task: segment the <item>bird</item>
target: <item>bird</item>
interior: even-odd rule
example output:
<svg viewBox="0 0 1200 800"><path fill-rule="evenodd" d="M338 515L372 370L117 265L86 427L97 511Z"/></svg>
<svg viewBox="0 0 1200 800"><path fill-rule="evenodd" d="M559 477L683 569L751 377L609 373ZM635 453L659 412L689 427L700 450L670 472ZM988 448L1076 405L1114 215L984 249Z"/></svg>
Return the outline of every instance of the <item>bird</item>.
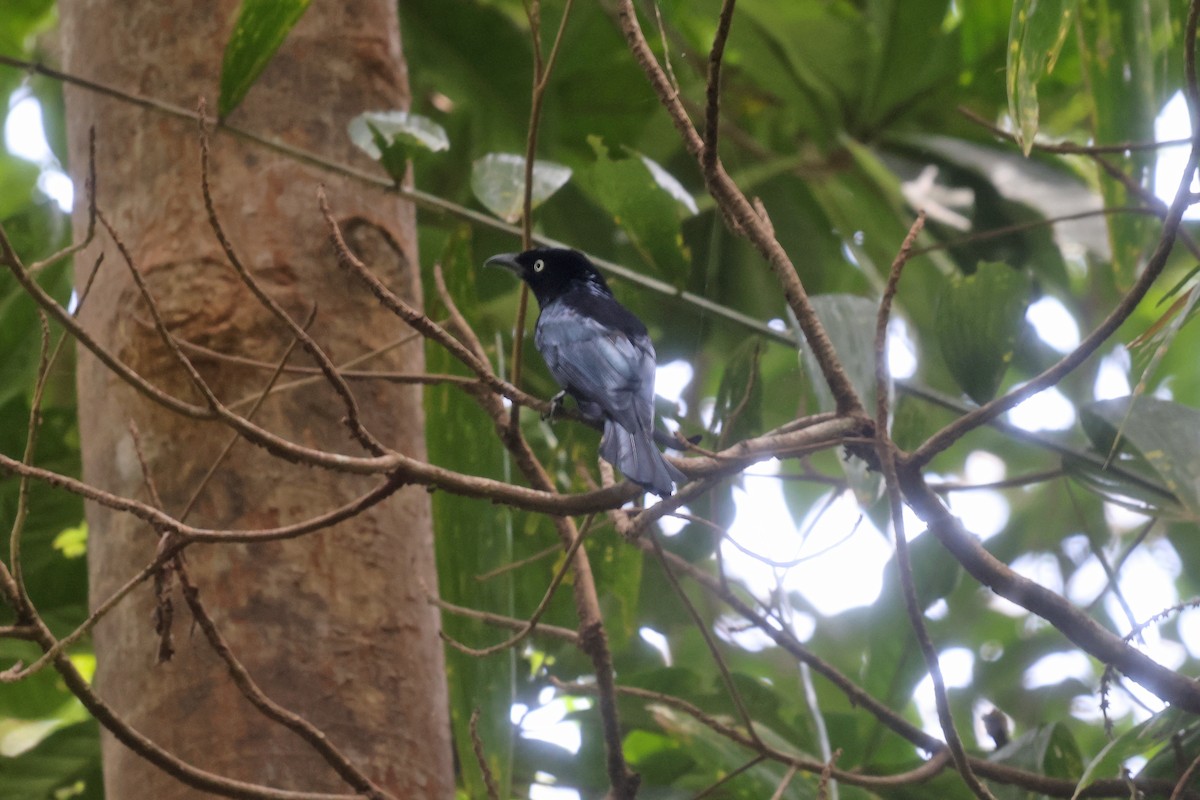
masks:
<svg viewBox="0 0 1200 800"><path fill-rule="evenodd" d="M541 247L518 253L505 253L488 258L484 265L504 267L526 282L541 307L533 339L552 376L562 388L553 401L557 404L565 393L574 398L583 417L604 427L598 454L622 472L626 478L664 499L672 494L674 484L682 484L687 478L663 457L654 442L654 411L656 354L644 323L616 300L605 279L586 255L574 249Z"/></svg>

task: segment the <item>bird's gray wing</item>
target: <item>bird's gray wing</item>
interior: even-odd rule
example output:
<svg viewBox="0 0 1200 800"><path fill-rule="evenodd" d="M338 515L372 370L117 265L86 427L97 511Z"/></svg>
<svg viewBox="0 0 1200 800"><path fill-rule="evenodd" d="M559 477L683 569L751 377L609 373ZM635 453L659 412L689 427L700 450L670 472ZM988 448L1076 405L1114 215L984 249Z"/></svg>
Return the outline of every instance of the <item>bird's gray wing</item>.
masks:
<svg viewBox="0 0 1200 800"><path fill-rule="evenodd" d="M630 335L613 329L590 317L580 314L564 304L553 304L542 311L535 333L535 342L555 379L581 403L594 403L608 416L631 432L651 432L653 428L653 395L655 360L653 347L646 335Z"/></svg>

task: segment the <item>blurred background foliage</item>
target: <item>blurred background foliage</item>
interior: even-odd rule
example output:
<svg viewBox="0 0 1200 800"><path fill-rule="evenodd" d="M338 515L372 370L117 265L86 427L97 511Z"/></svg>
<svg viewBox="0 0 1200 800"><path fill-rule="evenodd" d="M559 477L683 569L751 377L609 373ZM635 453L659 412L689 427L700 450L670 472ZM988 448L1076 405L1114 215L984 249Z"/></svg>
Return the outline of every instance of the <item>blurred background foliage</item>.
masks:
<svg viewBox="0 0 1200 800"><path fill-rule="evenodd" d="M1038 373L1109 312L1154 247L1161 226L1145 209L1158 193L1172 197L1177 174L1156 187L1155 168L1168 152L1151 148L1093 156L1047 152L1038 143L1110 144L1153 141L1158 118L1183 86L1183 5L1162 0L928 0L741 0L725 54L721 157L742 190L762 201L852 373L873 368L864 336L890 263L919 207L930 217L899 290L895 339L910 362L897 386L893 436L913 448L957 413ZM1116 632L1196 593L1200 477L1194 419L1200 396L1190 275L1197 259L1178 246L1161 284L1103 349L1052 392L1052 404L972 435L934 460L929 472L994 555L1061 592ZM727 230L619 32L612 2L575 2L544 102L537 157L570 168L572 177L535 211L535 231L773 326L773 335L735 323L683 299L615 276L614 291L650 328L661 364L684 362L692 378L661 410L685 432L726 444L821 408L777 285L754 250ZM969 751L1070 781L1118 777L1121 764L1169 779L1200 751L1194 722L1119 680L1109 692L1116 745L1100 719L1100 666L1046 624L980 590L936 544L917 537L912 556L935 643L956 668L950 697ZM808 556L827 580L799 588L785 565L766 568L736 591L758 600L817 653L881 701L934 733L925 667L903 614L895 568L870 559L832 561L839 547L891 548L877 482L831 452L780 467L785 508L747 546ZM491 153L524 153L533 67L528 17L518 0L404 0L398 5L416 112L444 128L449 150L413 156L415 187L466 209L488 213L473 189L473 164ZM463 796L485 794L465 738L471 708L483 709L483 742L493 768L514 797L600 797L606 788L601 731L590 699L556 689L549 679L587 679L589 663L573 646L536 636L517 650L479 660L448 651ZM733 678L765 737L820 760L840 747L840 768L887 775L921 765L920 752L692 587L689 598L717 633ZM671 693L715 715L737 716L715 662L657 563L603 527L588 540L620 683ZM552 555L483 581L476 577L543 552L556 541L547 519L441 493L434 495L442 591L449 602L520 617L532 612L560 562ZM0 797L100 797L96 727L53 676L0 687ZM478 270L486 256L519 247L512 234L449 214L420 212L420 245L431 316L444 316L430 270L440 262L455 300L502 367L509 359L517 293L511 279ZM66 242L70 227L46 176L65 162L60 84L0 65L0 92L11 112L36 98L53 156L36 165L8 150L0 150L0 219L22 254L34 261ZM752 755L667 706L624 698L625 748L648 798L688 798L748 763ZM81 503L35 485L25 540L25 573L33 598L60 634L87 613ZM22 453L41 336L33 306L8 275L0 275L0 440L7 455ZM716 0L640 2L643 26L696 120L702 115L706 63L720 5ZM428 389L430 458L451 469L513 479L488 417L452 386ZM737 478L688 507L696 521L669 524L664 547L711 572L736 554L714 529L734 525L764 479ZM79 471L70 346L53 371L36 463L72 475ZM563 488L583 489L598 437L586 428L525 413L523 425ZM56 64L53 1L6 0L0 18L0 55ZM1184 610L1143 634L1154 657L1193 676L1200 657L1200 619ZM772 797L786 769L760 762L709 796ZM897 797L968 797L952 773L887 793ZM882 586L874 598L827 613L820 594L858 583ZM447 614L447 632L477 647L503 639L504 633ZM545 398L556 390L529 342L523 385ZM994 707L1007 714L1011 743L1000 749L980 721ZM575 613L564 589L543 620L572 628ZM39 280L66 303L70 272L51 268ZM0 522L15 515L17 483L0 480ZM797 775L783 797L815 797L818 776ZM865 521L829 510L848 489L858 498ZM550 1L541 9L547 49L564 6ZM1027 485L964 492L963 486L1034 474ZM4 665L34 657L20 642L0 640ZM462 367L430 347L429 371L454 373ZM1102 469L1118 430L1124 434L1116 472ZM828 552L807 544L833 525ZM1142 395L1132 415L1125 399L1136 385ZM1015 133L1019 143L997 136L989 124ZM844 799L872 794L843 784ZM1027 792L996 786L1002 798Z"/></svg>

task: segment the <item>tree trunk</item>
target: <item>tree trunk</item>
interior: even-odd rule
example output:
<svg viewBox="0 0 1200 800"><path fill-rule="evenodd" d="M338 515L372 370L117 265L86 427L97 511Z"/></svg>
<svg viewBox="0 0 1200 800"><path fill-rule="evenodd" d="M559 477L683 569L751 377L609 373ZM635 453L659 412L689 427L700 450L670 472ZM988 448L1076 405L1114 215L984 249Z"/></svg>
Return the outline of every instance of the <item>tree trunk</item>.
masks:
<svg viewBox="0 0 1200 800"><path fill-rule="evenodd" d="M230 646L268 696L314 723L377 783L402 797L447 798L454 794L445 681L437 618L425 599L436 587L428 495L410 486L369 512L319 534L273 543L193 547L185 554L190 574ZM99 205L133 255L175 335L209 348L274 363L292 340L289 332L258 304L227 263L205 217L195 124L89 91L67 88L71 165L81 197L74 221L82 233L88 128L95 125ZM336 266L315 198L322 183L353 244L399 293L420 304L413 207L403 201L218 132L212 143L212 186L216 208L240 257L274 297L299 321L318 303L313 334L337 364L382 346L407 332ZM241 696L176 595L175 657L157 665L153 589L144 585L96 627L97 689L130 724L187 762L225 776L295 790L350 793L331 768L298 737L260 714ZM387 0L315 3L228 123L318 154L332 161L368 166L347 140L346 123L360 111L406 107L408 90L395 5ZM191 108L202 95L215 108L222 54L239 2L64 0L60 4L66 70L132 93ZM78 381L84 479L108 491L149 500L130 427L136 423L149 472L168 512L178 516L232 434L220 424L182 419L134 392L81 348ZM187 521L205 527L243 529L288 524L343 504L380 481L291 465L241 440L202 491ZM80 288L100 250L107 257L80 317L96 340L158 386L193 403L202 400L163 346L111 238L102 235L76 262ZM302 445L362 456L341 420L346 410L324 382L315 381L273 394L254 418L260 425ZM154 557L156 533L130 517L93 504L88 507L90 589L93 607ZM374 382L354 386L366 426L385 444L416 457L425 453L420 391ZM105 736L106 796L113 798L202 797ZM200 370L224 402L259 394L271 370L198 359ZM421 370L423 345L417 340L373 359L371 368ZM289 363L309 365L311 360L298 348Z"/></svg>

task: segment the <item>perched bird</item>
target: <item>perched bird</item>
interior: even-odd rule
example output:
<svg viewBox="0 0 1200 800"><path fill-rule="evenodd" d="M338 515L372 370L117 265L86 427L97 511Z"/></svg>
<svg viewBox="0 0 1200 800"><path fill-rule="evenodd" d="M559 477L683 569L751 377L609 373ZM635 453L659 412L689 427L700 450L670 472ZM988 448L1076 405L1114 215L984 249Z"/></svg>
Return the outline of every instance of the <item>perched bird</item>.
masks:
<svg viewBox="0 0 1200 800"><path fill-rule="evenodd" d="M582 252L559 248L538 248L521 253L503 254L490 258L485 264L506 267L527 283L537 299L541 310L535 329L535 343L555 380L563 387L556 400L565 392L576 399L582 415L604 425L599 454L629 479L663 498L671 495L673 482L683 483L685 476L664 459L654 442L654 390L656 355L645 325L615 299L603 276Z"/></svg>

